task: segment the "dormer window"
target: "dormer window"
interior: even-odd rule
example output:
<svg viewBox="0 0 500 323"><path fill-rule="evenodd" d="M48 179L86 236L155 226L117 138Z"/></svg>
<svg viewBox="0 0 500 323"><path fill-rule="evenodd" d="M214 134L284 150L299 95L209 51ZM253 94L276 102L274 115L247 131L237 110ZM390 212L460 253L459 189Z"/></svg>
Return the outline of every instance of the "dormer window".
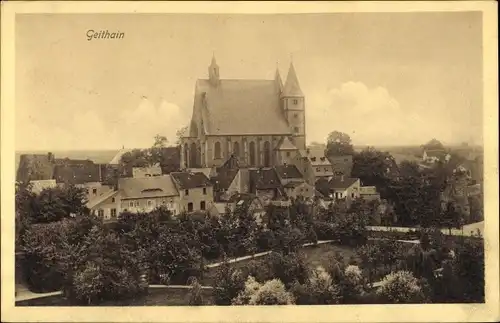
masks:
<svg viewBox="0 0 500 323"><path fill-rule="evenodd" d="M315 162L313 161L316 161L316 157L312 157L311 160L311 161Z"/></svg>

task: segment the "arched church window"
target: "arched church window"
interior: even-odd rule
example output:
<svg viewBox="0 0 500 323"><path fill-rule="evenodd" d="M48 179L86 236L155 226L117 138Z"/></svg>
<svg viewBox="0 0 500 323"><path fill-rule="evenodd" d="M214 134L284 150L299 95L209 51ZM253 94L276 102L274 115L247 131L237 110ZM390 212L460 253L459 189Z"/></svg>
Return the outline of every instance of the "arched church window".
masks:
<svg viewBox="0 0 500 323"><path fill-rule="evenodd" d="M188 145L186 142L184 145L184 166L187 167L188 167Z"/></svg>
<svg viewBox="0 0 500 323"><path fill-rule="evenodd" d="M234 142L233 147L233 155L237 157L240 157L240 149L239 144L238 142Z"/></svg>
<svg viewBox="0 0 500 323"><path fill-rule="evenodd" d="M215 142L214 153L215 158L221 158L221 146L220 142L216 141L218 142Z"/></svg>
<svg viewBox="0 0 500 323"><path fill-rule="evenodd" d="M198 150L195 143L193 141L190 146L190 167L197 167L197 160Z"/></svg>
<svg viewBox="0 0 500 323"><path fill-rule="evenodd" d="M249 145L249 162L251 166L255 166L256 164L256 149L255 144L252 140Z"/></svg>
<svg viewBox="0 0 500 323"><path fill-rule="evenodd" d="M271 148L270 143L269 141L265 141L264 146L264 165L265 167L269 167L271 163Z"/></svg>

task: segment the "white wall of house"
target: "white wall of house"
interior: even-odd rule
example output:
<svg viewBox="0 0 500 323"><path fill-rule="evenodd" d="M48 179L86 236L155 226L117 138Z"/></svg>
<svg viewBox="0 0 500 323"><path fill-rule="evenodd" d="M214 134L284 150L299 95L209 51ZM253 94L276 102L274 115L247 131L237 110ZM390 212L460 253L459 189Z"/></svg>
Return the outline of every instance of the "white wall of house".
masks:
<svg viewBox="0 0 500 323"><path fill-rule="evenodd" d="M143 212L150 212L157 208L162 206L165 207L171 211L173 215L177 215L180 213L179 200L178 196L163 196L159 197L155 197L135 198L131 199L129 198L121 200L121 210L134 213Z"/></svg>
<svg viewBox="0 0 500 323"><path fill-rule="evenodd" d="M208 210L208 207L214 202L213 191L213 186L208 186L206 187L195 188L189 189L179 189L179 212L187 212L204 210Z"/></svg>

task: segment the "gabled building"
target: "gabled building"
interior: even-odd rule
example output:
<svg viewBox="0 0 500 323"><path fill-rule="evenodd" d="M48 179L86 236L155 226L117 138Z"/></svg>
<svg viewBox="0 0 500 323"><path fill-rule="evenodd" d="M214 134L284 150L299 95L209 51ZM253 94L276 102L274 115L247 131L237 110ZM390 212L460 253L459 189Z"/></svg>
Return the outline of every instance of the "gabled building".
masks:
<svg viewBox="0 0 500 323"><path fill-rule="evenodd" d="M213 185L207 177L201 172L194 173L188 172L172 172L170 175L179 193L179 208L181 212L206 211L209 205L210 205L214 202Z"/></svg>
<svg viewBox="0 0 500 323"><path fill-rule="evenodd" d="M315 187L307 183L302 174L299 170L295 165L283 165L279 166L275 166L274 169L283 186L286 196L290 198L295 198L302 197L306 199L314 198L315 192Z"/></svg>
<svg viewBox="0 0 500 323"><path fill-rule="evenodd" d="M444 162L448 162L450 160L451 156L446 151L442 150L424 150L422 157L422 161L428 163Z"/></svg>
<svg viewBox="0 0 500 323"><path fill-rule="evenodd" d="M336 201L343 200L347 203L348 207L352 201L360 197L360 193L361 187L359 178L352 178L340 176L341 177L332 177L331 179L321 178L317 180L315 187L323 196L332 198Z"/></svg>
<svg viewBox="0 0 500 323"><path fill-rule="evenodd" d="M316 179L322 177L330 177L334 176L334 169L333 165L329 159L325 155L325 149L306 149L306 156L310 162L313 169L314 173Z"/></svg>

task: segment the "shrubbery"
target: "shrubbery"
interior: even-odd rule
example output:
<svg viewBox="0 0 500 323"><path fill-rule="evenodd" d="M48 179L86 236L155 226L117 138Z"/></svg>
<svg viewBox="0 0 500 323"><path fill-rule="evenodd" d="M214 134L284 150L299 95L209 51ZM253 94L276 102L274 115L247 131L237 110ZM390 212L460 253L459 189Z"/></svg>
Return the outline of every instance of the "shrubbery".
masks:
<svg viewBox="0 0 500 323"><path fill-rule="evenodd" d="M262 284L258 283L251 275L245 283L244 288L232 302L233 305L289 305L294 304L294 298L292 294L285 290L285 286L280 280L276 279L270 280Z"/></svg>

